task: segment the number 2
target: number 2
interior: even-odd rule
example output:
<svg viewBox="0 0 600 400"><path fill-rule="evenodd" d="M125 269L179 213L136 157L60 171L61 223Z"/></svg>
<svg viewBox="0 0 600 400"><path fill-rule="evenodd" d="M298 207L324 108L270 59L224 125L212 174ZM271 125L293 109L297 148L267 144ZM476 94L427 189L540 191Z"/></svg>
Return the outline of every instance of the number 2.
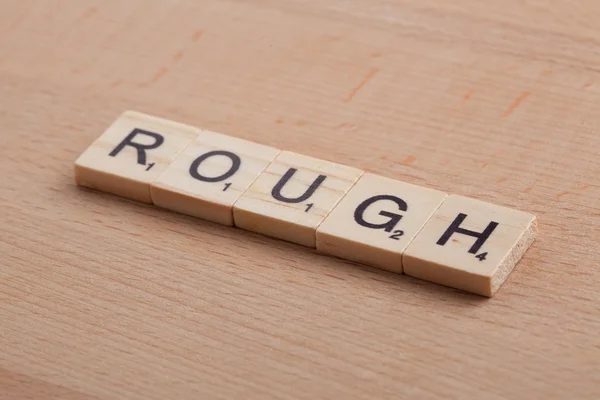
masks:
<svg viewBox="0 0 600 400"><path fill-rule="evenodd" d="M400 240L400 237L404 235L404 232L401 230L395 230L389 238L395 240Z"/></svg>

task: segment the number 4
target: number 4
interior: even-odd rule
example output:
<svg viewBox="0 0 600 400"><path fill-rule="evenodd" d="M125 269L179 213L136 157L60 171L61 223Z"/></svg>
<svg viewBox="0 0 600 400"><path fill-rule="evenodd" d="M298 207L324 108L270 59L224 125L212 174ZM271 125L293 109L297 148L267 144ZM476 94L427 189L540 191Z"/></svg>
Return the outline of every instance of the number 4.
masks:
<svg viewBox="0 0 600 400"><path fill-rule="evenodd" d="M477 258L481 261L487 260L486 259L486 257L488 253L486 252L482 253L481 253L475 256Z"/></svg>

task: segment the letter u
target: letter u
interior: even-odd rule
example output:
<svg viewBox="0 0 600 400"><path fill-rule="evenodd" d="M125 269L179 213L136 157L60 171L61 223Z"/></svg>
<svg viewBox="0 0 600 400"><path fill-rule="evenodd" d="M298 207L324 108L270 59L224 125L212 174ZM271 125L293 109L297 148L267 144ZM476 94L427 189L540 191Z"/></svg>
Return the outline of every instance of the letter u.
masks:
<svg viewBox="0 0 600 400"><path fill-rule="evenodd" d="M281 190L286 184L294 175L298 170L294 168L289 168L288 170L273 188L271 194L274 199L287 203L301 203L305 201L310 198L319 186L324 182L327 177L323 175L319 175L307 189L303 194L295 198L285 197L281 194Z"/></svg>

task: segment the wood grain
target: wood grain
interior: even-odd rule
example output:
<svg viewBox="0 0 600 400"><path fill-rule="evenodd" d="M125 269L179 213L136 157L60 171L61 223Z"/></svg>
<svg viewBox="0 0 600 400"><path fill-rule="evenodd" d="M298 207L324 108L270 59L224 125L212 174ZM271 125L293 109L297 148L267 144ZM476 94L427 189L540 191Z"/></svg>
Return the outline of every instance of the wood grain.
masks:
<svg viewBox="0 0 600 400"><path fill-rule="evenodd" d="M600 5L596 1L492 0L397 0L206 0L202 1L118 0L0 0L0 261L0 397L13 399L328 398L594 399L600 397L600 210L600 113L596 112L600 99ZM492 300L328 257L305 248L74 186L73 161L125 109L133 109L280 148L357 167L378 174L531 212L539 218L538 240Z"/></svg>

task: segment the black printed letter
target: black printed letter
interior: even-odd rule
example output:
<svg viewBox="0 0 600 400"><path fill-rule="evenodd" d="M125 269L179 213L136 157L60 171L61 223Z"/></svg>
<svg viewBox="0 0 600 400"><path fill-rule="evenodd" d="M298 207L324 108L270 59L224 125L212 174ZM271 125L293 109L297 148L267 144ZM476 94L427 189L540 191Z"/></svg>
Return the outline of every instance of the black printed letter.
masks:
<svg viewBox="0 0 600 400"><path fill-rule="evenodd" d="M137 151L137 163L142 165L146 165L146 157L145 150L149 150L154 149L160 146L164 142L164 138L162 135L148 131L136 128L113 150L108 154L114 158L121 150L127 146L133 146ZM133 142L133 140L138 134L145 135L153 138L155 141L154 143L149 145L141 144Z"/></svg>
<svg viewBox="0 0 600 400"><path fill-rule="evenodd" d="M460 213L439 240L438 239L437 245L444 246L454 233L459 233L478 238L468 252L475 255L493 232L498 225L498 222L490 222L483 232L480 233L461 228L459 227L468 215Z"/></svg>
<svg viewBox="0 0 600 400"><path fill-rule="evenodd" d="M198 180L206 182L218 182L226 180L237 172L241 165L241 161L240 157L233 153L226 151L212 151L202 155L194 160L190 167L189 172L192 177ZM229 170L223 174L219 176L215 177L207 177L202 175L198 173L198 168L202 162L213 156L225 156L230 158L232 164Z"/></svg>
<svg viewBox="0 0 600 400"><path fill-rule="evenodd" d="M379 215L390 218L386 223L376 224L371 223L364 220L364 213L368 207L376 202L384 200L392 201L397 204L400 211L407 211L407 206L406 202L399 198L391 195L379 195L370 198L361 203L355 210L354 215L355 222L364 227L375 229L383 229L387 232L391 232L402 218L402 215L397 214L385 211L380 211Z"/></svg>
<svg viewBox="0 0 600 400"><path fill-rule="evenodd" d="M300 196L295 198L283 197L280 191L290 178L296 173L297 169L293 168L289 168L289 170L285 174L279 181L272 190L271 195L277 200L287 203L299 203L303 202L312 196L316 189L324 182L327 177L323 175L319 175L316 179L305 192L305 193Z"/></svg>

